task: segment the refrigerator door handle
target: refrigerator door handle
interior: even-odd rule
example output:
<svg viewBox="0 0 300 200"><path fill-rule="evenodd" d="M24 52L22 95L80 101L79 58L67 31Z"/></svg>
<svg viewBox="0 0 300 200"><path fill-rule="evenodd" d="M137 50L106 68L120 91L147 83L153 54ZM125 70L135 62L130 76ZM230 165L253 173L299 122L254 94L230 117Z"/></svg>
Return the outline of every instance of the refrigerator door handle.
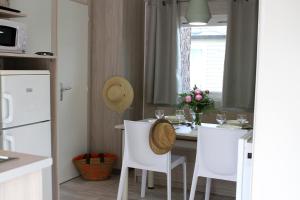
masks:
<svg viewBox="0 0 300 200"><path fill-rule="evenodd" d="M13 120L13 102L12 95L11 95L7 93L3 94L3 99L7 101L7 111L8 113L6 118L6 116L2 117L4 118L3 122L6 123L11 123Z"/></svg>
<svg viewBox="0 0 300 200"><path fill-rule="evenodd" d="M4 135L4 150L13 151L15 151L15 141L13 136L9 135Z"/></svg>

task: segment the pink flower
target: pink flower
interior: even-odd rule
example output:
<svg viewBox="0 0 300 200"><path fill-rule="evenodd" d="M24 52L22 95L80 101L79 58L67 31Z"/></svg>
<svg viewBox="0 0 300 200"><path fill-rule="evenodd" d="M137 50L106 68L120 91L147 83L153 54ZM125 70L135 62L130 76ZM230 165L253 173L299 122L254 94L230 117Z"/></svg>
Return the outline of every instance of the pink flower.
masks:
<svg viewBox="0 0 300 200"><path fill-rule="evenodd" d="M201 90L199 89L195 89L195 91L194 91L196 95L200 95L201 94Z"/></svg>
<svg viewBox="0 0 300 200"><path fill-rule="evenodd" d="M199 94L198 93L195 97L196 101L201 101L203 97Z"/></svg>
<svg viewBox="0 0 300 200"><path fill-rule="evenodd" d="M189 95L185 97L185 101L186 103L190 103L192 101L192 97Z"/></svg>

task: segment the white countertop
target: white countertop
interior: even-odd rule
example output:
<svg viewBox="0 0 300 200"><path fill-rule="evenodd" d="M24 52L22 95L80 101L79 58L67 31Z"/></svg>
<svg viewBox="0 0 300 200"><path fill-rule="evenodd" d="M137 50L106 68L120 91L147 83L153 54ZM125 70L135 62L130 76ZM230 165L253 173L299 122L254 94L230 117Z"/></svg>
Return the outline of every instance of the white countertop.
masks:
<svg viewBox="0 0 300 200"><path fill-rule="evenodd" d="M52 158L50 158L38 156L26 154L11 152L0 150L0 155L2 156L13 157L18 158L4 162L0 162L0 183L2 183L24 175L36 172L40 170L51 166L52 164Z"/></svg>

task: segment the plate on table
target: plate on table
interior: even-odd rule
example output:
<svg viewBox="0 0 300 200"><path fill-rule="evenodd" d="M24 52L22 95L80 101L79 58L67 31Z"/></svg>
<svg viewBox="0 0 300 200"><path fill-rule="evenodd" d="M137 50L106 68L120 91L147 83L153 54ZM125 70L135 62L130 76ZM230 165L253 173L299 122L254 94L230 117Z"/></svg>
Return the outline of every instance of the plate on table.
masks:
<svg viewBox="0 0 300 200"><path fill-rule="evenodd" d="M216 127L221 128L225 128L236 129L240 129L243 127L239 126L230 124L222 124L224 125L219 125Z"/></svg>
<svg viewBox="0 0 300 200"><path fill-rule="evenodd" d="M241 127L242 126L240 122L237 120L228 120L227 119L226 124L232 125L239 126ZM245 124L249 123L250 122L246 121Z"/></svg>
<svg viewBox="0 0 300 200"><path fill-rule="evenodd" d="M158 119L149 119L148 122L153 123Z"/></svg>
<svg viewBox="0 0 300 200"><path fill-rule="evenodd" d="M180 124L180 122L177 118L176 116L165 116L165 119L169 121L173 124Z"/></svg>

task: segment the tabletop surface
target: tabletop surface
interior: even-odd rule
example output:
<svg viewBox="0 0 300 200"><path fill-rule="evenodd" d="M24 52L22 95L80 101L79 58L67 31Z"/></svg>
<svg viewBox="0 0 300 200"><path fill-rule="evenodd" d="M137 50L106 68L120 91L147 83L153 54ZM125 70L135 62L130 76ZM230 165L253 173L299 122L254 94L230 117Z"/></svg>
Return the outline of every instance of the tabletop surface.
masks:
<svg viewBox="0 0 300 200"><path fill-rule="evenodd" d="M196 130L190 126L184 125L174 125L175 131L176 131L177 139L190 140L197 140L197 130ZM215 128L229 128L233 129L242 128L237 126L227 124L221 125L209 123L202 123L201 126ZM122 124L120 124L115 126L116 129L124 130L124 125ZM146 122L153 123L154 121L154 119L145 119L143 120L139 120L142 122Z"/></svg>

